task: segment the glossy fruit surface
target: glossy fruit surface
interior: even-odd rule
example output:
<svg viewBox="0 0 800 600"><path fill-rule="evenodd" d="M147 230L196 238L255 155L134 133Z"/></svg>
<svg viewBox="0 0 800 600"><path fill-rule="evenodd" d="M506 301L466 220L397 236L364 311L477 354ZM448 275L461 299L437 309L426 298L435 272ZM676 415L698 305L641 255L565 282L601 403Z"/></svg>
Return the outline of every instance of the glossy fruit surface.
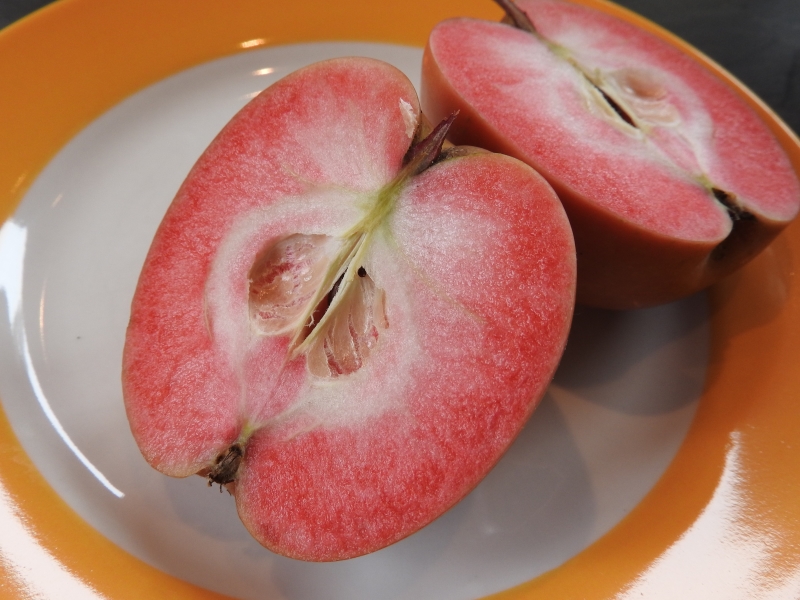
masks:
<svg viewBox="0 0 800 600"><path fill-rule="evenodd" d="M506 156L454 149L436 156L444 128L421 141L419 105L412 84L394 67L369 59L339 59L318 63L287 76L254 99L223 130L192 169L159 228L139 280L125 346L123 384L130 425L145 458L158 470L177 477L198 473L233 491L242 521L261 543L280 553L309 560L334 560L364 554L398 540L430 522L475 486L513 440L547 388L564 346L574 303L575 267L574 246L567 219L551 187L527 165Z"/></svg>
<svg viewBox="0 0 800 600"><path fill-rule="evenodd" d="M450 132L453 142L474 144L519 158L542 172L563 200L575 234L579 263L578 302L613 308L644 306L673 300L704 288L751 260L796 215L800 201L800 185L787 157L765 125L733 90L685 53L640 28L590 8L556 0L521 0L517 5L533 21L532 33L509 25L470 19L452 19L437 26L430 36L423 64L422 105L433 119L458 109L462 116Z"/></svg>

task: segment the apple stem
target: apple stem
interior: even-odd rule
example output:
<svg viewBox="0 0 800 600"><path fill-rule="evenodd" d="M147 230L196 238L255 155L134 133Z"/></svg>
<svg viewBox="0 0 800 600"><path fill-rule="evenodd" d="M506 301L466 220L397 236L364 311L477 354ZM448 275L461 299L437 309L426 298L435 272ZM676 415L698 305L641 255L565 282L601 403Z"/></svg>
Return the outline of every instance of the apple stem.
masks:
<svg viewBox="0 0 800 600"><path fill-rule="evenodd" d="M534 25L526 13L521 10L515 3L513 0L494 0L505 12L508 20L513 26L519 29L538 35L538 33Z"/></svg>
<svg viewBox="0 0 800 600"><path fill-rule="evenodd" d="M458 113L457 110L443 120L423 139L410 147L404 158L402 170L379 192L374 206L367 215L345 234L345 238L361 237L364 242L371 233L385 218L392 211L399 192L407 183L409 179L421 173L437 161L440 157L449 130Z"/></svg>
<svg viewBox="0 0 800 600"><path fill-rule="evenodd" d="M434 163L441 153L443 145L450 128L459 111L454 111L450 116L443 120L432 130L428 136L410 148L406 154L404 161L405 166L399 175L397 179L404 181L406 178L418 175Z"/></svg>

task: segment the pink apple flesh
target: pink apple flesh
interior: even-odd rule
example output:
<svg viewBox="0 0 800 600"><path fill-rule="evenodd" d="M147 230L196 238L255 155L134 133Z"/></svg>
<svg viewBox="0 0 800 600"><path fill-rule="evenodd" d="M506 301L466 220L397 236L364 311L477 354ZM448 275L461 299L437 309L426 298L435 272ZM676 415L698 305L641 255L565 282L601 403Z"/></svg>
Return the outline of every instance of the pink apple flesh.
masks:
<svg viewBox="0 0 800 600"><path fill-rule="evenodd" d="M706 287L753 258L796 215L800 201L800 185L788 159L766 126L734 91L689 55L642 29L595 10L558 0L521 0L515 4L534 22L535 34L504 24L458 18L440 23L431 33L423 60L422 108L432 120L459 109L461 114L449 137L455 143L478 145L519 158L540 171L561 197L574 231L578 255L578 302L611 308L627 308L668 302Z"/></svg>
<svg viewBox="0 0 800 600"><path fill-rule="evenodd" d="M204 475L232 490L242 522L263 545L285 555L310 560L335 560L361 555L395 542L430 522L471 490L502 455L542 397L564 348L576 292L574 244L567 218L552 188L530 167L512 158L485 152L450 151L421 173L410 172L403 160L421 123L418 101L411 83L395 68L374 60L350 58L317 63L283 79L256 97L223 129L189 174L156 233L134 296L124 355L123 389L130 426L146 460L155 468L171 476Z"/></svg>

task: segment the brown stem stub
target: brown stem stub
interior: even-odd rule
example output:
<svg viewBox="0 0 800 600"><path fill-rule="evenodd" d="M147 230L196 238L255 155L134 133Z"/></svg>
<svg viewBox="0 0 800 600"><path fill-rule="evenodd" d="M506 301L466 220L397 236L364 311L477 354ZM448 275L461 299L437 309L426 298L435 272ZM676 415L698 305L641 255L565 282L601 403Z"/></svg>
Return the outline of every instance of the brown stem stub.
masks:
<svg viewBox="0 0 800 600"><path fill-rule="evenodd" d="M455 111L448 117L442 121L430 132L428 136L410 148L406 154L404 162L403 176L411 176L418 175L434 163L441 153L443 144L451 126L459 111Z"/></svg>
<svg viewBox="0 0 800 600"><path fill-rule="evenodd" d="M224 452L217 456L214 466L208 474L208 486L212 486L215 483L220 485L220 491L223 485L231 483L235 481L239 467L242 461L244 453L242 446L237 443L231 446Z"/></svg>
<svg viewBox="0 0 800 600"><path fill-rule="evenodd" d="M526 13L525 13L517 6L513 0L494 0L505 12L507 18L505 20L515 27L524 31L535 34L536 32L536 28Z"/></svg>

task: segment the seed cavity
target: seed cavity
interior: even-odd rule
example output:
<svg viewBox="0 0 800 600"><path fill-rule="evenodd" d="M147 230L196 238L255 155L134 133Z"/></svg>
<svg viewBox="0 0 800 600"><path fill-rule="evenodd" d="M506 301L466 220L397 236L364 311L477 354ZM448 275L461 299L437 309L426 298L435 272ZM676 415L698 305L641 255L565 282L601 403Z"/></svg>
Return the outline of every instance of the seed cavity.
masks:
<svg viewBox="0 0 800 600"><path fill-rule="evenodd" d="M362 367L378 343L381 333L389 327L385 311L385 293L376 286L363 267L359 267L357 271L358 276L348 288L341 292L344 296L340 298L335 312L319 326L320 330L307 351L307 364L310 372L318 377L333 378L353 373Z"/></svg>
<svg viewBox="0 0 800 600"><path fill-rule="evenodd" d="M329 378L352 373L361 368L377 344L381 332L388 327L385 311L385 293L376 286L363 265L354 266L357 243L344 244L331 236L319 235L293 234L268 247L257 256L250 271L249 305L251 324L258 333L268 335L290 334L292 338L292 357L305 353L309 371L316 376Z"/></svg>
<svg viewBox="0 0 800 600"><path fill-rule="evenodd" d="M639 127L674 127L681 123L680 113L670 100L668 89L661 74L655 70L631 67L627 67L604 73L602 85L608 95L617 98L618 103L623 104Z"/></svg>
<svg viewBox="0 0 800 600"><path fill-rule="evenodd" d="M292 331L301 325L306 310L322 283L331 257L335 252L336 243L330 236L293 234L264 249L256 258L249 272L249 308L251 323L256 330L263 334L276 335Z"/></svg>
<svg viewBox="0 0 800 600"><path fill-rule="evenodd" d="M646 133L656 127L674 128L681 123L680 113L670 101L667 89L657 74L653 71L636 68L625 68L607 72L590 72L572 59L567 59L582 74L589 86L593 103L606 117Z"/></svg>
<svg viewBox="0 0 800 600"><path fill-rule="evenodd" d="M665 86L658 76L652 71L647 69L631 67L625 67L611 72L611 78L616 84L619 90L627 96L631 98L636 98L643 101L658 102L666 99L668 93Z"/></svg>

